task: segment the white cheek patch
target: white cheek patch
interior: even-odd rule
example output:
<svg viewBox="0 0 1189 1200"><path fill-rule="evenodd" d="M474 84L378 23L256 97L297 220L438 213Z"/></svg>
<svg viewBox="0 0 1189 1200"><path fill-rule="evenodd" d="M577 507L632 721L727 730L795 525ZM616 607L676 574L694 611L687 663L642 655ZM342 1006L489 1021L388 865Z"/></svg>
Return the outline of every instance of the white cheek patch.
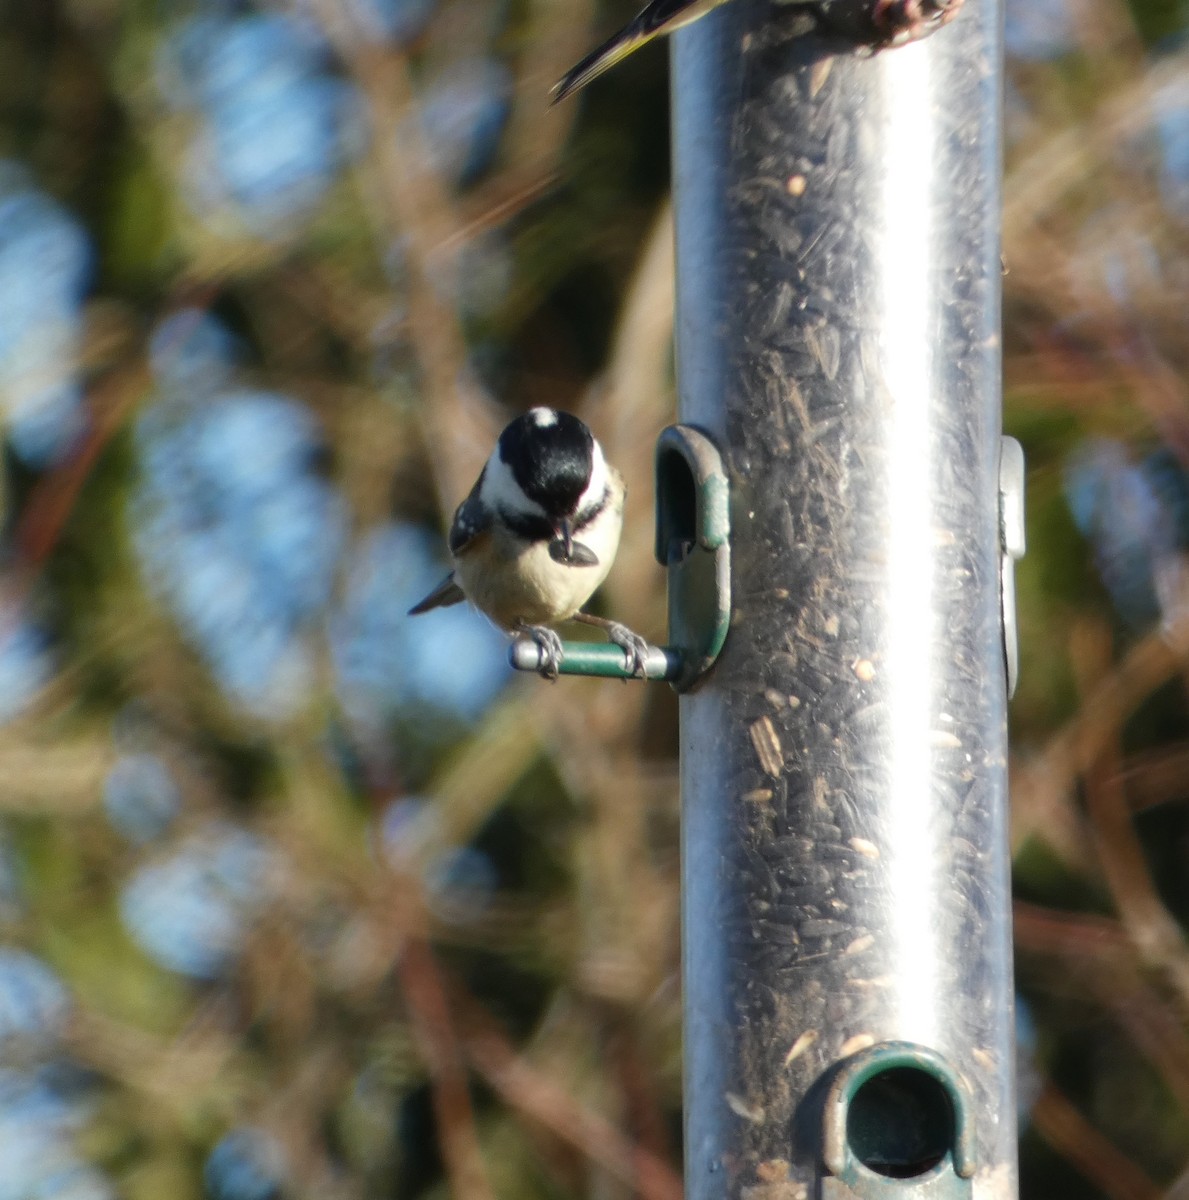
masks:
<svg viewBox="0 0 1189 1200"><path fill-rule="evenodd" d="M537 427L543 428L547 428L558 424L558 416L555 410L545 407L535 407L529 411L529 416Z"/></svg>
<svg viewBox="0 0 1189 1200"><path fill-rule="evenodd" d="M544 509L525 495L517 482L509 466L500 458L498 445L488 461L479 497L484 505L495 511L502 510L516 514L533 515L546 518Z"/></svg>
<svg viewBox="0 0 1189 1200"><path fill-rule="evenodd" d="M576 511L582 512L598 504L602 499L607 487L609 477L605 459L600 444L595 440L592 447L592 463L590 480L579 501Z"/></svg>

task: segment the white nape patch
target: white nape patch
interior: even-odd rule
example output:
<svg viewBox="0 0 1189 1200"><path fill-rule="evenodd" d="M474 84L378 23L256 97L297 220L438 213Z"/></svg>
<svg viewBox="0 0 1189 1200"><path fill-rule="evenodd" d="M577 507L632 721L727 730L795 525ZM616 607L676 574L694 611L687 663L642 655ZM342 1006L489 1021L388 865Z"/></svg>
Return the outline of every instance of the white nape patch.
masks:
<svg viewBox="0 0 1189 1200"><path fill-rule="evenodd" d="M544 407L535 407L527 413L537 427L544 428L550 427L558 424L558 416L556 411L550 408Z"/></svg>
<svg viewBox="0 0 1189 1200"><path fill-rule="evenodd" d="M601 446L597 440L592 439L592 462L590 480L579 501L576 511L580 513L600 502L607 487L609 478L607 465Z"/></svg>
<svg viewBox="0 0 1189 1200"><path fill-rule="evenodd" d="M487 462L479 499L487 508L498 511L502 509L512 513L539 516L547 519L545 511L541 506L526 496L517 482L509 465L500 458L498 443ZM547 412L552 410L532 410Z"/></svg>

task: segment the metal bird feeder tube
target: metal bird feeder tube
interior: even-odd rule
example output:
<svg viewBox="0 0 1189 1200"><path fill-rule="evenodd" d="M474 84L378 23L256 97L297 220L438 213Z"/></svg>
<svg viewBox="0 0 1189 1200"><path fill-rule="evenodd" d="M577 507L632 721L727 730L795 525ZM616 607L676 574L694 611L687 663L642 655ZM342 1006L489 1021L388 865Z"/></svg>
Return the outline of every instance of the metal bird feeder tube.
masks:
<svg viewBox="0 0 1189 1200"><path fill-rule="evenodd" d="M689 1200L968 1196L1002 1200L1017 1194L1006 796L1006 690L1001 590L1005 535L1000 492L1000 12L993 0L972 0L946 29L907 47L866 55L819 35L792 37L793 6L734 0L673 37L680 420L706 432L721 449L731 484L731 629L709 676L681 699L686 1093L686 1194Z"/></svg>

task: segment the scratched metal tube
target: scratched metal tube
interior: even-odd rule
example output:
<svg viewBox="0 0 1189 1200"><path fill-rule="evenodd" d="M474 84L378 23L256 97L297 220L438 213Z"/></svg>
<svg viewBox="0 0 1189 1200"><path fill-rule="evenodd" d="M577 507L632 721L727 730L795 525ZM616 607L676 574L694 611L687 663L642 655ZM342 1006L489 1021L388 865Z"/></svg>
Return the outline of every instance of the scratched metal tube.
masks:
<svg viewBox="0 0 1189 1200"><path fill-rule="evenodd" d="M1006 826L1006 699L999 602L1000 14L994 0L970 0L951 24L920 43L864 57L816 35L793 37L794 9L757 0L735 0L673 37L680 420L709 430L723 448L732 482L732 627L710 680L681 700L686 1084L686 1189L690 1200L749 1195L794 1200L816 1194L819 1136L814 1098L838 1061L873 1042L908 1040L945 1056L970 1092L975 1152L974 1196L999 1200L1016 1195L1009 892Z"/></svg>

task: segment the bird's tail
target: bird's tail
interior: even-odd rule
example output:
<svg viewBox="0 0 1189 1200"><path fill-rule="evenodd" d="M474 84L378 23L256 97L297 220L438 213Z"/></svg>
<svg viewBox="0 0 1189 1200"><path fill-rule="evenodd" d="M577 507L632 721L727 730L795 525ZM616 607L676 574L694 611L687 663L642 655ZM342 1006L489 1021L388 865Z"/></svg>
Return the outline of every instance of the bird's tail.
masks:
<svg viewBox="0 0 1189 1200"><path fill-rule="evenodd" d="M452 572L434 589L427 596L408 611L408 615L418 615L436 608L460 603L466 598L455 580Z"/></svg>
<svg viewBox="0 0 1189 1200"><path fill-rule="evenodd" d="M631 54L648 36L635 28L634 23L614 35L584 58L565 75L552 89L551 104L556 104L583 87Z"/></svg>

